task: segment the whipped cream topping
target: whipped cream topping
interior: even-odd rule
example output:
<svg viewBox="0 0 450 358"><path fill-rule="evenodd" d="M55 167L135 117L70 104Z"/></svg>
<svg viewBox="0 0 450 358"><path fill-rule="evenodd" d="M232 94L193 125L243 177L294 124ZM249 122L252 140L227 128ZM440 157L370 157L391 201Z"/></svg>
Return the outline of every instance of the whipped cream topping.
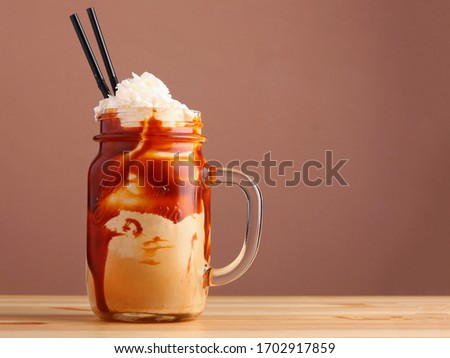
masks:
<svg viewBox="0 0 450 358"><path fill-rule="evenodd" d="M172 98L172 96L167 86L159 79L151 73L145 72L140 76L132 72L132 78L124 80L117 85L116 95L110 95L106 98L101 100L98 106L94 108L95 118L97 121L101 115L111 110L116 111L121 122L121 126L133 126L153 115L158 119L165 122L184 121L188 121L195 117L195 112L190 110L186 105Z"/></svg>

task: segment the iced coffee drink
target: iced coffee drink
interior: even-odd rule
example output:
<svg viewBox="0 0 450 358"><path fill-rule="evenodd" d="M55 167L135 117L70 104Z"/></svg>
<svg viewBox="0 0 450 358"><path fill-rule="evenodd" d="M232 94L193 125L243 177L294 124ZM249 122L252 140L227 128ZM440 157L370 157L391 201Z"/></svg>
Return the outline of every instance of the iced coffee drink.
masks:
<svg viewBox="0 0 450 358"><path fill-rule="evenodd" d="M199 176L205 163L201 150L201 121L199 113L191 110L172 98L166 86L153 75L145 73L119 83L116 96L102 100L96 110L96 118L101 121L102 133L95 138L101 143L100 154L91 166L89 178L89 195L87 277L90 299L95 312L102 317L135 320L148 317L162 320L166 319L185 318L199 314L204 308L207 288L203 276L209 262L209 207L210 189L201 182Z"/></svg>
<svg viewBox="0 0 450 358"><path fill-rule="evenodd" d="M145 72L141 76L135 75L119 83L94 9L89 7L87 11L111 86L106 83L77 14L71 14L70 18L96 82L104 98L95 109L95 117L100 123L100 134L93 138L100 143L99 152L89 168L88 183L87 250L87 288L92 309L97 316L106 319L137 322L173 321L194 318L204 310L208 287L227 284L243 275L255 259L260 242L262 221L262 196L258 186L252 179L237 169L209 166L202 154L202 144L205 140L201 133L202 123L200 113L173 99L166 85L152 74ZM248 217L243 246L237 258L224 268L210 267L210 207L211 185L225 183L239 186L245 194Z"/></svg>
<svg viewBox="0 0 450 358"><path fill-rule="evenodd" d="M89 192L87 238L87 278L89 298L94 312L101 318L130 321L169 321L187 319L197 316L203 311L209 286L224 284L239 277L253 261L259 243L261 211L261 197L255 183L251 189L244 188L250 201L248 236L240 255L231 265L217 270L210 267L210 220L211 172L218 173L210 169L202 155L202 143L206 140L201 134L202 122L200 113L173 99L164 83L150 73L122 81L118 86L116 95L103 99L95 110L95 115L101 126L101 133L94 138L100 143L100 150L89 171ZM253 208L252 202L256 202L256 212ZM233 170L243 177L243 173Z"/></svg>

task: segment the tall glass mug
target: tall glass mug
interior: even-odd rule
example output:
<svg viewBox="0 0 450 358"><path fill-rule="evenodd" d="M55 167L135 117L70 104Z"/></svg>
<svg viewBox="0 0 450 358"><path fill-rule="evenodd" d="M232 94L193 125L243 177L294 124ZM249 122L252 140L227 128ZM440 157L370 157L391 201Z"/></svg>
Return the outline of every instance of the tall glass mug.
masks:
<svg viewBox="0 0 450 358"><path fill-rule="evenodd" d="M208 166L202 154L202 145L207 139L201 135L202 122L199 112L176 109L119 109L109 111L100 117L101 133L93 138L100 143L100 151L89 168L87 235L87 284L90 303L95 314L104 319L127 321L173 321L193 318L203 311L209 287L223 285L240 277L249 267L255 258L260 240L262 213L262 198L258 186L248 177L238 170ZM248 202L248 220L244 244L238 257L226 267L213 269L210 265L210 208L211 186L221 182L236 184L243 190Z"/></svg>

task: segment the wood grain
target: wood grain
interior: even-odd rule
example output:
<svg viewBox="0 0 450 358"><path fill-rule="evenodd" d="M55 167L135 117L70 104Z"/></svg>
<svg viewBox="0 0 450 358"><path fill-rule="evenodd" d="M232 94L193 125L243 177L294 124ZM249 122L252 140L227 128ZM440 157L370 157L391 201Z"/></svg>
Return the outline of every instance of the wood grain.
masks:
<svg viewBox="0 0 450 358"><path fill-rule="evenodd" d="M206 310L202 316L192 321L177 323L123 323L102 321L91 313L86 296L0 296L0 337L300 337L450 337L450 297L290 297L209 297Z"/></svg>

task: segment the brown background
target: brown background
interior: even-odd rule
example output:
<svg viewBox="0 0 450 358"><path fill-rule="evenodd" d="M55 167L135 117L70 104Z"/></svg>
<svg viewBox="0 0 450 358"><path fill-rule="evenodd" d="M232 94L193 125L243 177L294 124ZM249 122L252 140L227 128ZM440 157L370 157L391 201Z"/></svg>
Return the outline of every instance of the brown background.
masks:
<svg viewBox="0 0 450 358"><path fill-rule="evenodd" d="M450 294L450 117L450 3L446 1L259 1L255 0L199 1L0 1L0 73L1 85L0 196L1 200L0 293L84 293L86 171L98 148L91 138L99 131L91 110L101 98L68 18L72 12L78 11L93 44L93 37L84 9L95 5L120 79L148 70L164 80L176 98L202 111L209 141L205 147L206 157L226 162L233 159L262 159L263 152L272 151L273 159L293 159L297 168L308 159L323 160L326 149L332 149L336 159L351 159L342 172L351 187L284 188L280 177L277 189L262 185L265 202L263 238L260 254L249 272L237 282L211 291L215 294ZM214 192L213 233L213 264L223 265L237 255L244 230L244 201L238 189L219 188Z"/></svg>

